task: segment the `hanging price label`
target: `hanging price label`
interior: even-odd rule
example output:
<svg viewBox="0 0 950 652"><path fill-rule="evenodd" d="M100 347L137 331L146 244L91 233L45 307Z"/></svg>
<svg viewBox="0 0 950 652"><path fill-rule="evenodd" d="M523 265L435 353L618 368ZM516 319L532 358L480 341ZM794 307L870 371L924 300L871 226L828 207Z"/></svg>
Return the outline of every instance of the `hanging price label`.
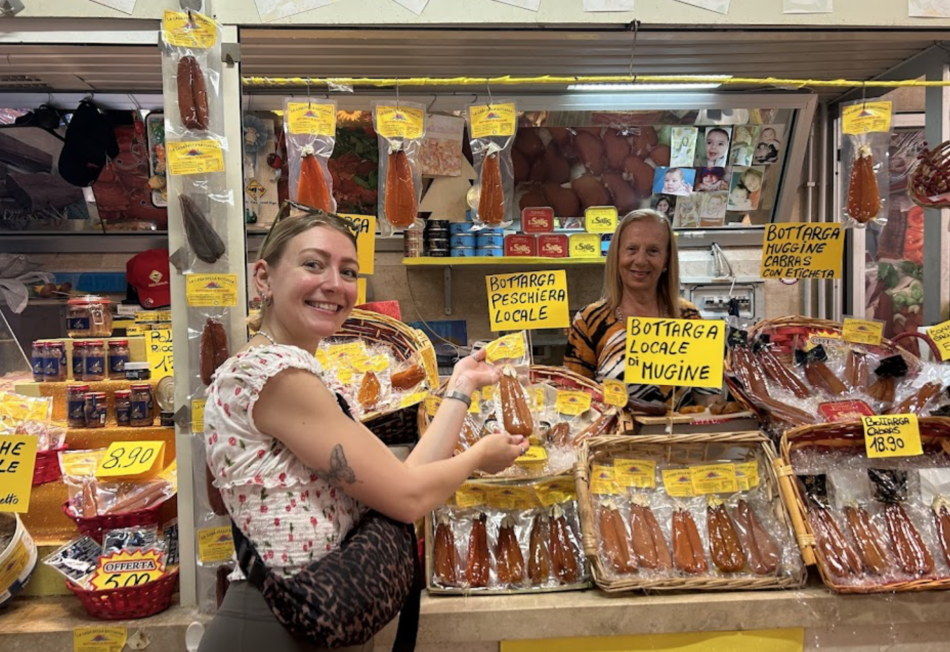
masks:
<svg viewBox="0 0 950 652"><path fill-rule="evenodd" d="M165 442L159 441L143 441L141 442L113 442L100 460L95 473L96 477L103 478L127 478L144 479L158 474L163 469L165 452Z"/></svg>
<svg viewBox="0 0 950 652"><path fill-rule="evenodd" d="M867 456L872 458L901 457L923 455L917 416L910 414L901 415L871 416L862 418Z"/></svg>

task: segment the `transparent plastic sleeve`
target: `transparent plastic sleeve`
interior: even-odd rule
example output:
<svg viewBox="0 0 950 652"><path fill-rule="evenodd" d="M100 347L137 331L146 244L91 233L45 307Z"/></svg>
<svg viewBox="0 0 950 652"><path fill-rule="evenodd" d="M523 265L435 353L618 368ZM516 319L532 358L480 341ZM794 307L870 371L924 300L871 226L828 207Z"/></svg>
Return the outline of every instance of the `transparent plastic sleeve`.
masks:
<svg viewBox="0 0 950 652"><path fill-rule="evenodd" d="M478 201L474 220L477 228L505 228L510 226L515 218L514 195L514 167L512 157L512 150L517 129L517 106L512 100L500 100L489 105L471 106L469 112L469 134L483 134L470 139L470 143L477 177Z"/></svg>
<svg viewBox="0 0 950 652"><path fill-rule="evenodd" d="M221 33L216 23L208 17L198 12L168 12L162 27L163 76L173 82L166 87L179 111L166 115L166 134L168 139L199 140L211 137L222 137L223 113L224 109L221 94Z"/></svg>
<svg viewBox="0 0 950 652"><path fill-rule="evenodd" d="M421 165L419 161L425 133L426 108L424 104L405 102L388 101L374 103L374 128L378 135L379 153L379 191L378 214L380 229L385 237L398 230L422 228L422 224L418 217L418 209L422 191Z"/></svg>
<svg viewBox="0 0 950 652"><path fill-rule="evenodd" d="M847 219L846 226L862 228L870 222L880 225L886 224L888 211L889 167L888 159L891 140L890 131L871 131L864 133L844 135L841 155L844 162L844 177L847 181L843 211ZM863 101L849 105L863 104Z"/></svg>
<svg viewBox="0 0 950 652"><path fill-rule="evenodd" d="M290 198L297 203L331 213L336 211L337 205L333 195L333 181L327 164L335 148L336 100L285 98L284 103L284 124L289 170L289 186Z"/></svg>

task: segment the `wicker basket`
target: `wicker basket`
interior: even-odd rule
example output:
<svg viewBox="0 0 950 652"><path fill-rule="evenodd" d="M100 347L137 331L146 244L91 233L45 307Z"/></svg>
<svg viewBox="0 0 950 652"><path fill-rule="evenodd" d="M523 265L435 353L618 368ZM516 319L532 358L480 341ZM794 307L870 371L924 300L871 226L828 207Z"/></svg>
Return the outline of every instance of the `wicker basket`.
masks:
<svg viewBox="0 0 950 652"><path fill-rule="evenodd" d="M405 362L415 358L424 364L430 389L438 386L438 373L434 349L429 339L424 333L388 316L366 310L354 309L339 331L332 336L333 341L350 339L363 341L369 344L379 344L387 346L399 361ZM386 444L391 445L415 442L419 438L415 414L416 405L404 408L367 414L362 417L364 424Z"/></svg>
<svg viewBox="0 0 950 652"><path fill-rule="evenodd" d="M102 620L119 620L144 618L160 613L169 608L177 583L179 569L175 568L158 579L138 586L104 590L87 590L69 581L66 582L67 588L77 596L89 615Z"/></svg>
<svg viewBox="0 0 950 652"><path fill-rule="evenodd" d="M856 455L865 455L865 441L862 424L858 423L842 424L823 424L794 429L783 436L781 444L783 458L776 463L776 470L780 478L783 498L791 515L799 545L806 564L817 565L823 582L835 592L846 593L907 592L950 588L950 577L921 579L906 581L893 581L874 586L856 586L842 584L827 568L822 552L816 545L815 533L807 516L806 498L794 478L795 472L791 459L793 451L807 447L841 450L853 449ZM919 419L922 446L925 452L950 454L950 418L924 417ZM940 551L931 551L936 557Z"/></svg>
<svg viewBox="0 0 950 652"><path fill-rule="evenodd" d="M73 510L70 502L63 503L62 512L76 524L81 533L90 537L101 543L103 534L112 530L140 526L158 526L160 522L160 509L167 499L157 502L142 510L84 518L76 514Z"/></svg>
<svg viewBox="0 0 950 652"><path fill-rule="evenodd" d="M64 446L60 448L37 452L34 470L32 484L34 486L40 485L56 481L61 477L61 468L59 462L59 452L67 450L68 447Z"/></svg>
<svg viewBox="0 0 950 652"><path fill-rule="evenodd" d="M593 580L598 587L609 593L628 592L638 590L667 591L672 590L721 591L796 588L804 585L807 574L802 564L797 571L782 576L704 577L681 576L662 578L650 578L637 574L621 578L612 578L600 557L593 499L589 489L592 466L599 461L622 454L662 459L669 463L686 465L727 460L737 462L756 460L764 471L760 479L775 518L792 533L792 526L779 493L778 479L772 466L776 458L771 442L759 432L625 437L608 436L591 439L583 446L575 471L575 477L584 551L590 563Z"/></svg>
<svg viewBox="0 0 950 652"><path fill-rule="evenodd" d="M910 177L908 185L908 192L913 202L919 206L932 209L941 209L950 207L950 141L946 141L933 149L926 149L919 155L917 165Z"/></svg>

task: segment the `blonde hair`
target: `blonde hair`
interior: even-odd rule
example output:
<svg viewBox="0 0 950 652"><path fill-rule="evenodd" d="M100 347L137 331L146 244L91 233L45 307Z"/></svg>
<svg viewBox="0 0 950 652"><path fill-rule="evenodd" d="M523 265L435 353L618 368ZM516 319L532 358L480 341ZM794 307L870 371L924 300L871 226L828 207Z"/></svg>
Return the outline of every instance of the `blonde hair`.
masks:
<svg viewBox="0 0 950 652"><path fill-rule="evenodd" d="M670 222L663 214L651 209L640 209L627 214L620 222L610 243L605 263L605 277L603 299L611 311L615 311L621 304L624 288L620 273L620 265L619 261L622 236L627 227L634 223L649 222L665 225L668 236L668 256L666 270L661 273L657 287L658 301L661 312L665 312L668 318L680 318L680 301L679 296L680 280L678 266L678 251L675 237Z"/></svg>
<svg viewBox="0 0 950 652"><path fill-rule="evenodd" d="M265 238L259 253L259 260L264 260L271 266L276 266L282 258L290 242L299 235L313 228L320 227L330 228L346 235L356 248L357 244L357 239L353 232L354 226L350 220L331 214L310 209L306 214L285 218L278 217ZM255 332L260 330L267 312L266 302L262 300L259 312L248 317L247 322L249 329Z"/></svg>

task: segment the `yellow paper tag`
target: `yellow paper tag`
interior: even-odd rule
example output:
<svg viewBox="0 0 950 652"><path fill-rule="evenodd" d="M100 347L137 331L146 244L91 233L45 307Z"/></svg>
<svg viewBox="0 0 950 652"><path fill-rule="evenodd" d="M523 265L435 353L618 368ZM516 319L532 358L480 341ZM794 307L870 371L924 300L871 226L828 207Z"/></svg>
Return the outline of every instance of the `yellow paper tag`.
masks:
<svg viewBox="0 0 950 652"><path fill-rule="evenodd" d="M739 490L738 480L735 465L729 464L703 465L689 468L694 494L701 495L720 493L733 493Z"/></svg>
<svg viewBox="0 0 950 652"><path fill-rule="evenodd" d="M333 103L307 102L292 102L287 104L286 120L288 120L289 134L305 134L317 136L336 136L336 112Z"/></svg>
<svg viewBox="0 0 950 652"><path fill-rule="evenodd" d="M164 463L165 449L165 442L158 441L124 442L120 441L111 443L103 457L99 462L95 475L100 478L116 478L143 479L151 477L162 471Z"/></svg>
<svg viewBox="0 0 950 652"><path fill-rule="evenodd" d="M237 274L186 274L186 295L188 306L193 307L237 307Z"/></svg>
<svg viewBox="0 0 950 652"><path fill-rule="evenodd" d="M106 449L98 449L96 450L91 450L71 452L64 452L60 453L60 465L64 476L75 476L79 477L88 476L93 476L101 460L106 455Z"/></svg>
<svg viewBox="0 0 950 652"><path fill-rule="evenodd" d="M569 476L560 476L552 479L539 482L534 485L535 492L539 501L543 506L548 507L566 502L571 501L576 499L576 487L573 477Z"/></svg>
<svg viewBox="0 0 950 652"><path fill-rule="evenodd" d="M79 627L74 628L73 643L73 652L121 652L125 646L127 639L127 631L126 627L108 626L102 626Z"/></svg>
<svg viewBox="0 0 950 652"><path fill-rule="evenodd" d="M767 225L762 252L760 275L764 278L834 279L841 278L844 246L844 229L840 224L794 223L775 223Z"/></svg>
<svg viewBox="0 0 950 652"><path fill-rule="evenodd" d="M475 105L469 107L470 131L471 138L482 138L494 136L512 136L516 133L518 116L515 103L503 103L505 104Z"/></svg>
<svg viewBox="0 0 950 652"><path fill-rule="evenodd" d="M493 341L486 346L486 360L489 364L493 364L501 360L511 360L520 359L524 357L526 353L525 332L519 332L504 336Z"/></svg>
<svg viewBox="0 0 950 652"><path fill-rule="evenodd" d="M946 361L950 360L950 320L927 328L927 334L937 346L941 354L941 360Z"/></svg>
<svg viewBox="0 0 950 652"><path fill-rule="evenodd" d="M485 505L498 509L529 510L538 505L538 501L532 487L523 485L485 485Z"/></svg>
<svg viewBox="0 0 950 652"><path fill-rule="evenodd" d="M566 272L562 270L539 270L486 276L486 282L490 325L491 331L504 331L520 329L568 328L571 322L568 303Z"/></svg>
<svg viewBox="0 0 950 652"><path fill-rule="evenodd" d="M326 350L327 354L332 360L345 362L347 358L358 357L362 357L366 356L366 350L365 345L361 339L349 342L330 345ZM347 366L353 366L350 364Z"/></svg>
<svg viewBox="0 0 950 652"><path fill-rule="evenodd" d="M134 321L136 324L171 323L171 311L140 311L135 314Z"/></svg>
<svg viewBox="0 0 950 652"><path fill-rule="evenodd" d="M596 234L581 233L570 235L569 248L571 258L597 258L601 257L601 242L600 235Z"/></svg>
<svg viewBox="0 0 950 652"><path fill-rule="evenodd" d="M145 333L146 357L151 374L151 379L155 380L174 375L174 363L172 331L167 329L151 330Z"/></svg>
<svg viewBox="0 0 950 652"><path fill-rule="evenodd" d="M231 526L221 526L217 527L200 529L196 533L197 537L198 557L199 562L203 564L210 564L231 561L234 551L234 547Z"/></svg>
<svg viewBox="0 0 950 652"><path fill-rule="evenodd" d="M422 391L409 394L407 394L402 397L400 404L402 408L413 406L423 401L427 398L428 394L426 391Z"/></svg>
<svg viewBox="0 0 950 652"><path fill-rule="evenodd" d="M119 551L106 556L100 557L98 565L89 582L92 587L99 590L116 589L142 585L156 580L162 577L164 573L163 553L152 550Z"/></svg>
<svg viewBox="0 0 950 652"><path fill-rule="evenodd" d="M843 319L841 339L850 342L879 346L882 340L884 327L884 322L876 320L869 320L847 317Z"/></svg>
<svg viewBox="0 0 950 652"><path fill-rule="evenodd" d="M706 320L630 318L627 325L625 382L629 384L668 385L683 387L718 387L722 386L723 366L723 352L725 344L725 322L720 320Z"/></svg>
<svg viewBox="0 0 950 652"><path fill-rule="evenodd" d="M216 140L209 139L198 141L166 141L166 156L169 172L175 176L202 174L220 172L224 170L224 158L220 143Z"/></svg>
<svg viewBox="0 0 950 652"><path fill-rule="evenodd" d="M917 415L911 414L901 414L884 416L862 417L864 431L867 457L872 458L903 457L921 455L923 454Z"/></svg>
<svg viewBox="0 0 950 652"><path fill-rule="evenodd" d="M595 234L613 234L616 230L618 219L618 212L616 207L610 206L588 207L585 212L585 229L588 233Z"/></svg>
<svg viewBox="0 0 950 652"><path fill-rule="evenodd" d="M353 221L356 225L357 249L357 257L360 275L374 275L375 267L376 225L376 216L352 214L341 214Z"/></svg>
<svg viewBox="0 0 950 652"><path fill-rule="evenodd" d="M345 386L351 385L352 384L355 372L351 367L339 367L334 371L339 382Z"/></svg>
<svg viewBox="0 0 950 652"><path fill-rule="evenodd" d="M536 387L531 389L536 409L536 411L540 412L544 410L545 404L545 391L543 387Z"/></svg>
<svg viewBox="0 0 950 652"><path fill-rule="evenodd" d="M655 488L656 484L656 461L629 459L614 459L614 471L617 484L622 488Z"/></svg>
<svg viewBox="0 0 950 652"><path fill-rule="evenodd" d="M427 394L425 401L425 405L426 413L431 417L435 416L442 401L441 398L432 394Z"/></svg>
<svg viewBox="0 0 950 652"><path fill-rule="evenodd" d="M481 408L480 391L474 391L471 397L471 404L467 413L476 414L480 413Z"/></svg>
<svg viewBox="0 0 950 652"><path fill-rule="evenodd" d="M324 368L329 368L329 359L326 353L323 349L318 349L315 353L315 357L319 364Z"/></svg>
<svg viewBox="0 0 950 652"><path fill-rule="evenodd" d="M516 458L515 463L520 466L527 466L542 465L547 461L548 457L546 450L542 446L530 445L524 455Z"/></svg>
<svg viewBox="0 0 950 652"><path fill-rule="evenodd" d="M663 469L661 472L662 481L667 494L672 497L690 497L695 495L693 489L692 480L689 469L681 468L683 469Z"/></svg>
<svg viewBox="0 0 950 652"><path fill-rule="evenodd" d="M558 390L556 401L556 410L561 414L569 416L578 416L583 414L590 409L592 400L590 395L585 392L579 391L572 391Z"/></svg>
<svg viewBox="0 0 950 652"><path fill-rule="evenodd" d="M0 437L0 477L3 481L0 485L0 512L10 512L25 513L29 510L38 439L34 436L9 435Z"/></svg>
<svg viewBox="0 0 950 652"><path fill-rule="evenodd" d="M490 401L494 400L496 386L492 385L488 385L481 389L481 393L482 399L486 401Z"/></svg>
<svg viewBox="0 0 950 652"><path fill-rule="evenodd" d="M200 435L204 433L204 415L206 403L206 399L193 399L191 405L191 425L192 433Z"/></svg>
<svg viewBox="0 0 950 652"><path fill-rule="evenodd" d="M190 12L178 12L165 10L162 28L162 38L165 43L174 46L197 49L206 49L214 46L217 38L217 24L209 17L194 11Z"/></svg>
<svg viewBox="0 0 950 652"><path fill-rule="evenodd" d="M379 354L374 356L361 359L354 362L352 366L357 371L363 373L371 372L380 373L389 368L390 362L388 357L384 354Z"/></svg>
<svg viewBox="0 0 950 652"><path fill-rule="evenodd" d="M613 406L622 408L626 407L628 400L628 395L626 386L623 382L615 380L605 380L603 383L603 391L605 403Z"/></svg>
<svg viewBox="0 0 950 652"><path fill-rule="evenodd" d="M739 487L739 491L748 491L758 486L760 482L758 470L758 462L754 461L737 464L735 466L737 479Z"/></svg>
<svg viewBox="0 0 950 652"><path fill-rule="evenodd" d="M134 326L128 326L126 329L126 334L128 337L141 336L150 330L151 330L151 325L136 325Z"/></svg>
<svg viewBox="0 0 950 652"><path fill-rule="evenodd" d="M439 385L439 379L437 359L434 349L427 337L422 341L427 341L420 352L421 359L426 372L428 382L431 389L436 389Z"/></svg>
<svg viewBox="0 0 950 652"><path fill-rule="evenodd" d="M455 492L455 502L458 507L465 508L476 507L485 504L485 492L483 486L469 483L465 483Z"/></svg>
<svg viewBox="0 0 950 652"><path fill-rule="evenodd" d="M376 106L376 132L385 138L396 138L417 139L423 137L425 115L423 109L391 106Z"/></svg>
<svg viewBox="0 0 950 652"><path fill-rule="evenodd" d="M615 472L614 467L603 465L594 465L591 470L590 487L590 493L597 495L616 495L621 492L615 478Z"/></svg>
<svg viewBox="0 0 950 652"><path fill-rule="evenodd" d="M842 133L853 135L875 132L889 132L891 128L892 102L888 101L881 101L877 102L864 102L843 107L842 112Z"/></svg>

